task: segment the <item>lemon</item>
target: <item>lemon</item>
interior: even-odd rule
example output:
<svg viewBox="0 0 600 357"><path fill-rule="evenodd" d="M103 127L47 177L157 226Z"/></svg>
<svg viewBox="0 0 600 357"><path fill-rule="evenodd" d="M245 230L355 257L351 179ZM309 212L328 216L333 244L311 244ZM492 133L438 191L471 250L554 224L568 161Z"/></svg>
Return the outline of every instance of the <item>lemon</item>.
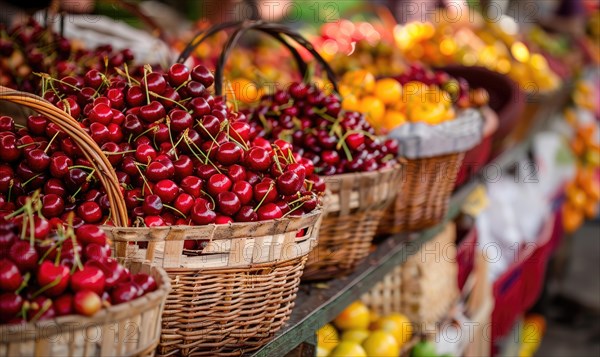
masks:
<svg viewBox="0 0 600 357"><path fill-rule="evenodd" d="M370 321L369 310L363 303L359 301L355 301L347 307L334 319L333 324L341 330L358 329L367 329L369 325Z"/></svg>
<svg viewBox="0 0 600 357"><path fill-rule="evenodd" d="M341 341L335 349L333 349L329 355L329 357L367 357L367 353L363 347L359 344L355 342L347 341Z"/></svg>
<svg viewBox="0 0 600 357"><path fill-rule="evenodd" d="M338 333L334 326L330 324L326 324L317 331L317 346L329 352L338 345L339 339Z"/></svg>
<svg viewBox="0 0 600 357"><path fill-rule="evenodd" d="M368 337L370 333L368 330L364 329L351 329L343 332L341 338L342 341L349 341L354 342L361 343Z"/></svg>
<svg viewBox="0 0 600 357"><path fill-rule="evenodd" d="M413 328L411 323L409 319L404 315L397 313L393 313L384 317L383 317L374 323L373 328L377 330L382 330L391 333L394 337L398 344L400 348L411 339L413 332Z"/></svg>
<svg viewBox="0 0 600 357"><path fill-rule="evenodd" d="M378 330L372 332L362 344L363 347L368 356L388 357L397 357L400 353L400 349L396 340L392 334L388 332L382 330Z"/></svg>

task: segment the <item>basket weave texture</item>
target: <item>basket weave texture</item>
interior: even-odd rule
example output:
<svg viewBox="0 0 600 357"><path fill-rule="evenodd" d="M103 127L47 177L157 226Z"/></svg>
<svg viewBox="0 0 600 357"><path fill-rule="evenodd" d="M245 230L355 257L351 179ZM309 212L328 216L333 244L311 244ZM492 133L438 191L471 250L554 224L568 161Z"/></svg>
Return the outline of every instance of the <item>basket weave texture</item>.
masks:
<svg viewBox="0 0 600 357"><path fill-rule="evenodd" d="M125 261L124 265L133 273L145 273L151 275L156 281L159 287L157 290L130 302L109 307L100 311L92 317L74 315L32 323L0 326L0 356L107 356L153 356L161 335L161 316L165 300L170 288L170 280L163 270L145 263Z"/></svg>
<svg viewBox="0 0 600 357"><path fill-rule="evenodd" d="M325 178L330 193L326 207L326 212L320 229L317 247L310 253L302 280L322 280L329 279L350 273L368 254L380 220L386 209L394 199L399 190L400 166L394 168L373 172L335 175Z"/></svg>
<svg viewBox="0 0 600 357"><path fill-rule="evenodd" d="M406 160L401 174L401 191L381 219L377 234L393 234L421 230L438 224L444 217L447 211L449 202L464 155L464 153L455 153L447 155L426 158Z"/></svg>

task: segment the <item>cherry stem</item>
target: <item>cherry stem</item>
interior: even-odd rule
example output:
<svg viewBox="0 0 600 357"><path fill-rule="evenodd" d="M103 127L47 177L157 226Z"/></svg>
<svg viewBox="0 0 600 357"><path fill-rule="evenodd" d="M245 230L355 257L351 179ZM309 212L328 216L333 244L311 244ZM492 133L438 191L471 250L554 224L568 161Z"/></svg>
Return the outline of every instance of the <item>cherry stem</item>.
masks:
<svg viewBox="0 0 600 357"><path fill-rule="evenodd" d="M174 207L163 203L163 206L172 210L179 214L185 219L187 218L185 214L184 214L179 210Z"/></svg>
<svg viewBox="0 0 600 357"><path fill-rule="evenodd" d="M342 139L343 135L340 133L339 126L335 129L338 129L335 131L336 137L337 135L340 140L339 145L340 143L345 153L346 157L348 161L352 161L353 159L352 155L345 141L345 140Z"/></svg>
<svg viewBox="0 0 600 357"><path fill-rule="evenodd" d="M128 151L114 152L103 151L104 154L108 156L113 155L121 155L129 153L134 153L137 151L135 150L126 150Z"/></svg>
<svg viewBox="0 0 600 357"><path fill-rule="evenodd" d="M39 173L41 174L38 174L32 177L26 181L22 184L22 187L24 187L33 180L41 176L43 174Z"/></svg>
<svg viewBox="0 0 600 357"><path fill-rule="evenodd" d="M152 126L147 129L134 138L134 142L135 141L142 136L152 131L155 133L158 131L158 126ZM162 121L163 120L155 122L156 123L161 123Z"/></svg>
<svg viewBox="0 0 600 357"><path fill-rule="evenodd" d="M284 218L291 214L293 212L299 209L303 206L305 202L303 201L302 203L293 208L282 216L282 218Z"/></svg>
<svg viewBox="0 0 600 357"><path fill-rule="evenodd" d="M165 97L154 92L150 91L149 93L154 97L173 103L178 106L183 110L189 113L191 112L185 107L185 106L178 102L172 99Z"/></svg>
<svg viewBox="0 0 600 357"><path fill-rule="evenodd" d="M208 155L203 152L189 137L186 130L184 134L184 136L185 140L194 156L200 160L202 160L196 154L194 150L190 147L190 143L191 144L204 156L205 160L205 164L209 163L216 169L218 173L222 173L221 172L215 164L210 160Z"/></svg>
<svg viewBox="0 0 600 357"><path fill-rule="evenodd" d="M216 209L216 203L212 196L205 191L203 190L201 190L202 193L209 198L212 204L213 210Z"/></svg>
<svg viewBox="0 0 600 357"><path fill-rule="evenodd" d="M94 170L94 168L92 167L87 166L83 165L72 165L74 166L69 166L68 168L69 170L77 168L81 169L90 170Z"/></svg>
<svg viewBox="0 0 600 357"><path fill-rule="evenodd" d="M48 142L47 146L44 151L44 153L48 153L47 152L49 149L51 145L57 136L58 136L59 132L56 132L49 142Z"/></svg>
<svg viewBox="0 0 600 357"><path fill-rule="evenodd" d="M137 165L135 165L136 168L140 174L144 182L144 185L142 189L142 194L144 194L144 191L147 186L151 194L153 194L153 192L145 176Z"/></svg>
<svg viewBox="0 0 600 357"><path fill-rule="evenodd" d="M144 66L144 81L146 84L146 91L145 89L146 94L147 104L150 104L150 98L148 86L147 79L147 68L148 67Z"/></svg>
<svg viewBox="0 0 600 357"><path fill-rule="evenodd" d="M28 143L17 146L18 150L19 149L30 146L39 144L39 142L30 142L32 143Z"/></svg>
<svg viewBox="0 0 600 357"><path fill-rule="evenodd" d="M254 210L257 211L261 206L264 201L273 188L275 184L271 183L268 190L267 191L261 199L261 200L255 208Z"/></svg>
<svg viewBox="0 0 600 357"><path fill-rule="evenodd" d="M21 291L28 286L28 283L31 277L31 273L29 272L28 272L23 276L23 280L20 285L15 292L15 294L19 295Z"/></svg>
<svg viewBox="0 0 600 357"><path fill-rule="evenodd" d="M173 149L175 148L175 145L172 137L172 133L170 123L170 118L167 114L166 121L166 123L168 130L170 142L172 146ZM173 151L174 155L177 160L179 159L179 157L176 150L174 150Z"/></svg>
<svg viewBox="0 0 600 357"><path fill-rule="evenodd" d="M49 299L45 301L42 307L38 313L29 321L31 322L36 322L45 312L49 310L52 305L52 301Z"/></svg>
<svg viewBox="0 0 600 357"><path fill-rule="evenodd" d="M31 295L32 299L35 298L40 295L46 291L59 284L62 279L62 276L57 276L53 281L42 287Z"/></svg>

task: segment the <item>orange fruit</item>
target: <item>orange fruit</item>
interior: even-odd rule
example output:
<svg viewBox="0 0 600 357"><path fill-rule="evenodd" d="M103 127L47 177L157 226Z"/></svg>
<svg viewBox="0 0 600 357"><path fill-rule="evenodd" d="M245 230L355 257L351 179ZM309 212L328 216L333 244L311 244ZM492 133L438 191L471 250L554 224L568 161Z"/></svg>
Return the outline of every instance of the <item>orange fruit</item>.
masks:
<svg viewBox="0 0 600 357"><path fill-rule="evenodd" d="M397 101L401 100L402 92L402 87L400 83L396 80L391 78L385 78L379 80L375 83L374 94L379 99L385 104L391 104Z"/></svg>
<svg viewBox="0 0 600 357"><path fill-rule="evenodd" d="M363 347L368 356L395 357L399 356L400 352L400 348L396 340L392 334L386 331L381 330L377 330L372 332L362 344L362 348Z"/></svg>
<svg viewBox="0 0 600 357"><path fill-rule="evenodd" d="M370 332L369 330L363 329L350 329L352 330L347 330L342 333L341 338L342 341L350 341L354 342L361 343L369 336Z"/></svg>
<svg viewBox="0 0 600 357"><path fill-rule="evenodd" d="M386 129L390 130L394 128L407 122L407 119L405 114L401 112L392 110L387 110L381 122L381 126Z"/></svg>
<svg viewBox="0 0 600 357"><path fill-rule="evenodd" d="M365 304L360 301L355 301L345 308L333 321L334 325L341 330L358 329L367 329L369 325L370 321L370 314L369 310Z"/></svg>
<svg viewBox="0 0 600 357"><path fill-rule="evenodd" d="M577 135L570 143L570 147L573 152L574 156L580 156L584 153L585 149L585 144Z"/></svg>
<svg viewBox="0 0 600 357"><path fill-rule="evenodd" d="M566 202L563 206L562 216L563 224L564 229L566 233L572 233L576 231L580 227L583 222L583 213L572 205L570 202Z"/></svg>
<svg viewBox="0 0 600 357"><path fill-rule="evenodd" d="M417 122L422 122L433 125L438 124L446 120L446 110L443 104L439 103L425 102L421 102L423 103L418 103L409 109L408 113L408 117L410 121Z"/></svg>
<svg viewBox="0 0 600 357"><path fill-rule="evenodd" d="M243 78L239 78L232 81L226 85L226 93L228 100L233 101L238 101L243 103L248 104L252 103L260 99L260 92L259 88L257 84L247 79Z"/></svg>
<svg viewBox="0 0 600 357"><path fill-rule="evenodd" d="M594 200L588 199L585 204L584 209L584 213L586 218L591 219L595 218L597 216L598 212L598 202Z"/></svg>
<svg viewBox="0 0 600 357"><path fill-rule="evenodd" d="M359 99L354 95L350 94L345 96L344 97L342 101L342 109L348 111L360 111L361 108Z"/></svg>
<svg viewBox="0 0 600 357"><path fill-rule="evenodd" d="M373 74L366 70L356 70L345 73L341 82L346 85L359 90L365 93L372 93L375 87L375 78Z"/></svg>
<svg viewBox="0 0 600 357"><path fill-rule="evenodd" d="M384 104L379 98L372 96L365 96L360 102L360 111L366 115L370 123L374 126L378 127L385 114L386 109Z"/></svg>
<svg viewBox="0 0 600 357"><path fill-rule="evenodd" d="M568 195L569 203L571 203L575 208L580 210L584 208L586 201L586 195L584 191L578 188L577 188L567 193Z"/></svg>

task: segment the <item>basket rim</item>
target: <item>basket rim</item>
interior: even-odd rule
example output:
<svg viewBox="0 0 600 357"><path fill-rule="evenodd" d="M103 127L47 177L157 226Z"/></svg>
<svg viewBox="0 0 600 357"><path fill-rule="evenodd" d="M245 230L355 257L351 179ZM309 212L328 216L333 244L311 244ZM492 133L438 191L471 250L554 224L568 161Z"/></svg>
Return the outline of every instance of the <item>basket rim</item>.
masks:
<svg viewBox="0 0 600 357"><path fill-rule="evenodd" d="M209 233L213 235L220 233L229 233L233 229L238 227L251 228L257 228L261 226L270 225L274 227L289 227L290 223L301 224L306 221L317 220L324 211L323 206L320 205L311 212L297 216L288 216L272 220L249 222L236 222L224 224L217 224L213 223L206 225L200 225L196 226L190 225L178 225L154 227L128 227L110 226L106 225L100 226L103 230L113 233L114 232L128 233L147 234L151 232L167 233L174 230L184 230L189 234L194 234ZM237 239L241 237L231 237L231 239ZM287 223L285 226L281 223ZM181 238L185 240L190 238Z"/></svg>
<svg viewBox="0 0 600 357"><path fill-rule="evenodd" d="M401 169L403 165L399 160L394 166L390 167L386 167L375 171L363 172L354 172L324 176L318 175L326 181L331 180L349 180L354 179L358 177L368 177L372 176L374 177L382 174L389 173L396 171ZM394 158L397 160L402 157L399 156Z"/></svg>
<svg viewBox="0 0 600 357"><path fill-rule="evenodd" d="M128 310L132 307L139 308L147 308L142 311L148 311L147 307L152 305L160 305L162 300L166 298L171 290L171 280L166 271L162 268L145 261L126 259L124 260L134 263L138 263L149 267L160 276L161 283L156 290L126 303L111 306L102 309L92 316L72 315L60 316L52 319L18 324L0 324L0 343L12 343L16 341L26 341L39 338L38 333L38 329L46 330L51 327L56 326L65 326L65 331L78 330L92 326L103 325L111 321L117 321L112 316L119 315L124 311ZM49 338L52 334L44 331L44 336Z"/></svg>

